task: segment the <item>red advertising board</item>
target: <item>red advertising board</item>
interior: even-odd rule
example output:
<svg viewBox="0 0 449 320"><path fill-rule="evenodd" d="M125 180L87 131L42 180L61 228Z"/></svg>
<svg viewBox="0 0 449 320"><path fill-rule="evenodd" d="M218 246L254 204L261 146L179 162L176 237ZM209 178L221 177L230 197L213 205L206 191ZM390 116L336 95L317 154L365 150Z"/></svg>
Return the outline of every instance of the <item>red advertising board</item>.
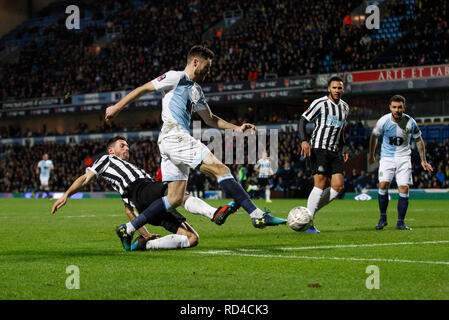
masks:
<svg viewBox="0 0 449 320"><path fill-rule="evenodd" d="M408 80L432 78L440 78L449 77L449 65L435 65L433 66L422 66L399 68L373 70L369 71L349 72L345 73L345 78L348 83L355 83L370 82L385 81Z"/></svg>

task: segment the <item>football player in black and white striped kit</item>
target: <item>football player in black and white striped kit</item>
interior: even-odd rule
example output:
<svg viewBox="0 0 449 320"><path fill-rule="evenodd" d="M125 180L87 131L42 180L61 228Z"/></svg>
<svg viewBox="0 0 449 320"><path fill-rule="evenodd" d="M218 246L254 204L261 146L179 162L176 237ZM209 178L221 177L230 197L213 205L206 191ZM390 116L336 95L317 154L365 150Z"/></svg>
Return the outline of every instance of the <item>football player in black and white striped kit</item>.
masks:
<svg viewBox="0 0 449 320"><path fill-rule="evenodd" d="M301 155L305 157L310 157L314 182L314 187L308 198L307 207L314 216L318 210L333 200L344 189L343 162L347 162L349 155L343 150L344 142L344 130L349 112L349 105L341 99L344 89L344 84L342 79L338 77L332 77L328 82L328 95L313 101L310 106L302 115L300 120L299 129L301 140ZM308 122L313 122L315 125L309 144L306 134L305 128ZM313 226L305 232L314 233L319 233L319 231ZM342 150L343 151L343 158L341 155Z"/></svg>
<svg viewBox="0 0 449 320"><path fill-rule="evenodd" d="M108 153L97 160L92 167L88 167L85 174L79 177L71 186L60 199L55 202L52 209L52 214L65 205L68 198L95 178L101 178L109 182L116 191L120 194L125 206L126 213L132 221L137 215L134 209L136 209L141 213L156 200L162 198L167 190L167 184L160 181L156 181L143 170L128 162L129 158L129 147L125 137L117 136L108 140L107 147ZM148 232L145 227L139 229L141 236L129 248L125 247L126 251L150 249L172 249L193 247L198 243L199 237L195 230L187 223L185 218L175 210L153 217L149 224L161 226L174 234L158 238ZM228 206L213 208L201 199L185 194L183 204L184 208L191 213L202 215L212 219L217 211L235 209Z"/></svg>

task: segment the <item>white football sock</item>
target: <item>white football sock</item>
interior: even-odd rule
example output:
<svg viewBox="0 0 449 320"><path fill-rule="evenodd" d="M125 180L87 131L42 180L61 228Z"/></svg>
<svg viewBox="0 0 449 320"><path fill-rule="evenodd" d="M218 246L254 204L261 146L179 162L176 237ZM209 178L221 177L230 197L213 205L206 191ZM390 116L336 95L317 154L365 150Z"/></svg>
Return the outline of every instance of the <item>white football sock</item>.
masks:
<svg viewBox="0 0 449 320"><path fill-rule="evenodd" d="M334 189L331 187L329 187L325 189L322 194L316 212L336 198L338 196L339 192L338 192Z"/></svg>
<svg viewBox="0 0 449 320"><path fill-rule="evenodd" d="M127 224L126 222L126 233L130 235L132 235L136 230L132 224L130 223L132 222L128 222Z"/></svg>
<svg viewBox="0 0 449 320"><path fill-rule="evenodd" d="M330 201L334 200L339 194L339 192L338 192L334 189L331 187L330 194Z"/></svg>
<svg viewBox="0 0 449 320"><path fill-rule="evenodd" d="M319 188L315 187L314 187L310 193L307 202L307 208L309 209L313 216L314 216L318 208L319 202L323 193L323 190Z"/></svg>
<svg viewBox="0 0 449 320"><path fill-rule="evenodd" d="M258 208L257 207L255 211L254 209L254 211L250 213L250 217L253 219L257 219L262 218L265 213L260 209Z"/></svg>
<svg viewBox="0 0 449 320"><path fill-rule="evenodd" d="M197 214L205 216L211 219L213 218L213 214L214 214L216 210L217 209L211 206L201 199L196 197L191 196L185 201L184 206L184 208L188 211L193 214Z"/></svg>
<svg viewBox="0 0 449 320"><path fill-rule="evenodd" d="M317 207L316 211L318 211L330 201L330 191L331 187L327 187L329 188L324 189Z"/></svg>
<svg viewBox="0 0 449 320"><path fill-rule="evenodd" d="M187 236L183 235L173 234L156 239L147 241L146 245L146 249L148 250L169 249L173 249L186 248L190 247L190 243Z"/></svg>
<svg viewBox="0 0 449 320"><path fill-rule="evenodd" d="M270 196L271 194L270 189L266 189L265 192L266 200L270 200Z"/></svg>

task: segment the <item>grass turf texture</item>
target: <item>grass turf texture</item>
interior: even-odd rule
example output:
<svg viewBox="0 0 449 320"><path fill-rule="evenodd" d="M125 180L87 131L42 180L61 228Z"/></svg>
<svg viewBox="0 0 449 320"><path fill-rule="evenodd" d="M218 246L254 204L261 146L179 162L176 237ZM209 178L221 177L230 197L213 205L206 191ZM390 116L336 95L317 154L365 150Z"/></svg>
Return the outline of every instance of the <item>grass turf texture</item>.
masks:
<svg viewBox="0 0 449 320"><path fill-rule="evenodd" d="M199 299L203 300L228 299L232 300L247 299L275 300L306 299L449 299L449 201L411 200L406 221L413 231L395 231L397 201L389 201L389 224L383 231L376 231L374 227L378 220L378 201L337 200L317 214L315 224L322 234L307 234L294 231L284 225L261 230L253 228L249 216L241 209L230 217L224 225L218 226L201 216L196 216L181 210L200 235L200 242L197 247L183 250L132 252L124 252L115 232L115 226L127 220L120 199L96 199L72 200L54 216L49 213L53 202L46 200L0 199L0 221L2 229L0 236L0 299ZM273 215L286 218L291 207L307 204L305 199L295 200L274 200L270 207ZM70 265L78 265L80 273L80 290L66 289L66 268ZM370 264L379 267L380 289L367 290L365 283L370 274L365 271ZM150 232L168 234L163 228L149 226ZM215 206L226 203L226 200L208 201ZM255 202L263 209L265 202L260 200ZM359 246L365 244L377 244L372 246Z"/></svg>

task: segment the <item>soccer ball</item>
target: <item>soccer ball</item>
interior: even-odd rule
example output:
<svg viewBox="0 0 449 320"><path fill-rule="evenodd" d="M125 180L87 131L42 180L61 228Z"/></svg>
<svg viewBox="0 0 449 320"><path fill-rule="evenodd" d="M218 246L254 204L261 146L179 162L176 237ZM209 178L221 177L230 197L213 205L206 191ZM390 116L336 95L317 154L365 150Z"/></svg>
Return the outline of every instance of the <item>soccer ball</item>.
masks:
<svg viewBox="0 0 449 320"><path fill-rule="evenodd" d="M313 216L310 211L310 210L305 207L304 207L299 206L292 209L291 210L288 215L287 221L290 228L296 231L303 231L308 229L312 224L313 220Z"/></svg>

